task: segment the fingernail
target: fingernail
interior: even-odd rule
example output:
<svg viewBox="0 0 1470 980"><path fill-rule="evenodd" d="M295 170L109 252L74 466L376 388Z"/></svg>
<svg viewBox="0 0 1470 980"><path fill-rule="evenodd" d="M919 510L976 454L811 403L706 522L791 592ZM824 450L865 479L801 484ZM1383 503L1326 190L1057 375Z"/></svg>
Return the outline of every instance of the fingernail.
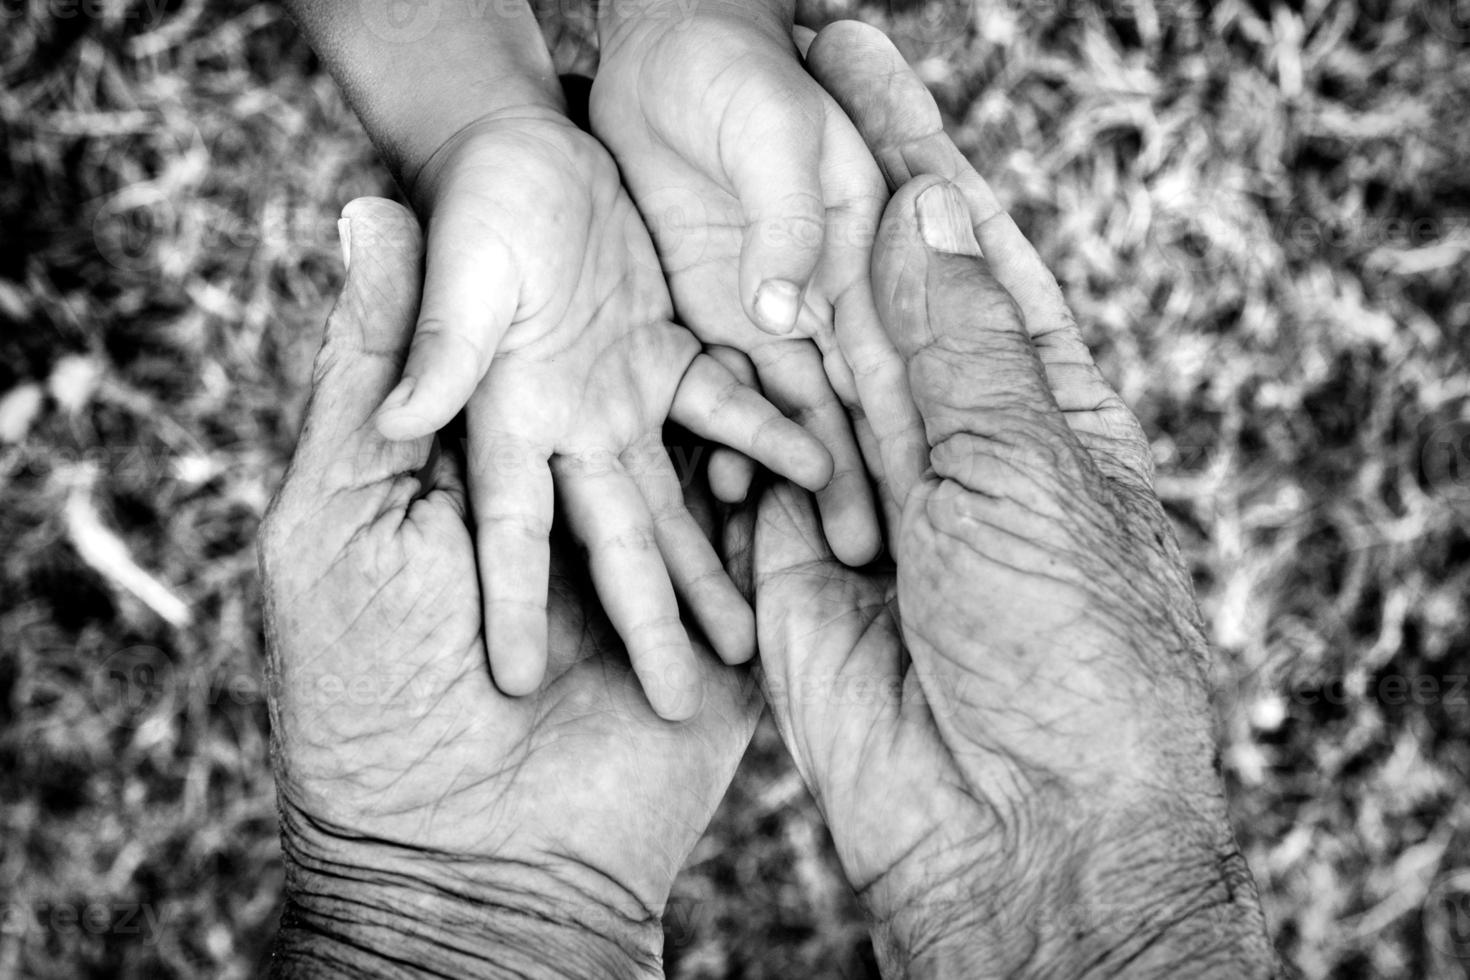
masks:
<svg viewBox="0 0 1470 980"><path fill-rule="evenodd" d="M401 408L408 402L412 395L415 387L416 379L412 377L406 377L394 388L384 400L378 411L379 415L389 413Z"/></svg>
<svg viewBox="0 0 1470 980"><path fill-rule="evenodd" d="M924 190L917 198L916 209L919 228L924 241L932 249L946 253L979 257L982 253L975 239L968 208L958 190L948 183L941 183Z"/></svg>
<svg viewBox="0 0 1470 980"><path fill-rule="evenodd" d="M800 311L801 291L795 284L784 280L771 279L762 283L757 291L755 302L755 312L762 327L769 331L783 334L791 331L794 327Z"/></svg>
<svg viewBox="0 0 1470 980"><path fill-rule="evenodd" d="M344 271L350 267L351 239L351 226L350 219L342 218L338 222L339 239L344 267Z"/></svg>

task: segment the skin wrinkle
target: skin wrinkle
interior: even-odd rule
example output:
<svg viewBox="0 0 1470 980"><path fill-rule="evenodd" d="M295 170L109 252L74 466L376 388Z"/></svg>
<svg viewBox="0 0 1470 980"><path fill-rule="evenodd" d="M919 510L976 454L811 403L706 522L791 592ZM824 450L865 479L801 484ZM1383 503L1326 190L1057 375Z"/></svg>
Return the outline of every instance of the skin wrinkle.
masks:
<svg viewBox="0 0 1470 980"><path fill-rule="evenodd" d="M943 478L938 489L948 488L957 494L976 494L994 501L1003 501L1021 508L1042 521L1051 521L1064 516L1065 508L1051 488L1041 485L1036 476L1047 471L1047 466L1023 460L1022 453L1014 450L1018 443L1010 441L1001 433L992 434L969 431L955 431L936 440L930 454L931 466L935 474ZM1010 479L997 472L986 478L971 477L967 479L951 474L959 468L950 462L955 459L973 459L977 458L1008 468L1016 475ZM1027 495L1029 500L1017 493L1023 486L1036 487L1036 492ZM954 449L952 444L958 439L963 448Z"/></svg>
<svg viewBox="0 0 1470 980"><path fill-rule="evenodd" d="M1161 921L1138 922L1133 934L1114 944L1114 950L1119 946L1136 945L1135 949L1123 959L1110 967L1109 973L1114 976L1124 976L1127 969L1144 956L1160 947L1164 940L1176 927L1196 919L1203 913L1220 907L1225 903L1215 900L1182 907L1179 911L1166 917ZM1191 953L1191 959L1197 966L1199 955L1203 952L1196 947Z"/></svg>
<svg viewBox="0 0 1470 980"><path fill-rule="evenodd" d="M480 917L484 910L501 908L519 915L537 918L555 925L574 925L579 924L574 920L559 919L548 915L545 911L528 906L504 906L487 900L485 896L476 894L472 900L477 910L476 917ZM424 890L460 901L471 899L470 895L445 890L431 879L414 877L413 889ZM530 865L512 860L500 859L495 863L506 868L519 868L544 872L544 868L539 865ZM298 839L293 827L294 821L285 821L282 828L288 831L287 842ZM387 844L397 850L402 846L378 840L377 844ZM343 870L354 872L358 869L345 864ZM399 879L400 875L388 873L389 880ZM309 822L320 828L319 822L307 816ZM361 843L357 838L343 838L351 843ZM526 897L534 898L539 897L537 893L526 892ZM385 911L396 914L399 910L396 906ZM422 856L432 857L432 852L420 852ZM384 872L374 872L373 877L382 877ZM300 857L292 847L293 856ZM575 891L580 890L575 886L568 885ZM301 894L299 889L292 894ZM590 896L590 891L583 894ZM324 870L318 867L319 873Z"/></svg>
<svg viewBox="0 0 1470 980"><path fill-rule="evenodd" d="M959 532L940 527L937 523L930 521L927 526L938 536L953 542L963 552L971 554L983 561L1023 577L1041 577L1063 585L1073 584L1065 579L1050 572L1027 568L1001 559L994 555L976 550L971 542ZM988 529L1005 533L1024 543L1032 543L1031 540L1006 529L1002 525L985 522ZM915 628L919 628L921 624L914 624Z"/></svg>
<svg viewBox="0 0 1470 980"><path fill-rule="evenodd" d="M319 924L323 921L338 921L349 927L354 925L353 921L342 917L334 917L317 910L314 915L318 922L313 923L313 928L321 934L330 936L335 941L355 945L371 955L399 963L406 963L417 970L433 970L432 966L417 959L412 962L383 954L377 950L383 943L374 943L370 946L360 945L339 933L326 933ZM473 941L460 939L452 934L444 935L440 929L436 931L440 948L476 957L480 955ZM502 950L499 965L503 967L503 948L517 948L525 958L534 959L533 948L514 931L507 931L497 938ZM374 922L373 929L404 933L403 929L395 926L390 917L390 922ZM542 917L541 921L565 929L569 924L558 920ZM503 914L517 912L505 905L498 910ZM460 972L445 974L435 972L435 976L463 976ZM565 947L559 951L563 958L567 956L569 949ZM418 931L414 929L406 934L414 937ZM438 923L433 926L426 926L424 931L437 927ZM532 976L518 973L517 976ZM576 936L575 929L570 935Z"/></svg>
<svg viewBox="0 0 1470 980"><path fill-rule="evenodd" d="M432 967L417 961L411 961L399 958L376 948L376 944L355 941L351 938L336 932L328 932L321 924L321 920L331 918L318 914L314 919L301 917L297 927L303 928L335 944L347 945L373 958L396 964L408 970L428 970L431 975L448 980L455 980L453 976L435 971ZM273 977L282 971L278 960L273 966ZM323 952L314 952L312 956L331 961ZM345 917L336 920L347 924Z"/></svg>
<svg viewBox="0 0 1470 980"><path fill-rule="evenodd" d="M1188 602L1188 592L1174 593L1169 583L1178 583L1178 574L1155 579L1158 558L1149 550L1159 539L1151 530L1141 543L1134 537L1136 523L1121 506L1122 494L1113 490L1115 483L1090 466L1089 449L1069 440L1071 426L1060 430L1062 449L1048 449L1030 465L1017 468L1004 482L986 481L978 485L992 492L998 487L1012 488L1017 477L1044 488L1035 500L1032 494L1006 499L1006 506L1030 515L1030 520L1056 529L1044 539L1070 543L1040 566L1044 577L1047 567L1076 568L1080 581L1097 580L1081 592L1063 629L1083 636L1104 626L1104 634L1116 633L1125 644L1138 638L1176 635L1172 630L1160 631L1156 612L1145 612L1140 620L1137 613L1126 611L1121 614L1126 621L1118 624L1099 623L1083 610L1120 605L1115 594L1131 604L1138 595L1155 604L1166 593L1171 606L1179 601ZM949 535L962 554L966 548L974 549L977 534L1012 533L1012 538L1035 548L1037 543L1007 528L992 526L969 533ZM1039 733L1057 732L1066 726L1060 716L1052 722L1030 718L1021 704L991 717L1006 717L1035 724ZM1089 701L1103 709L1108 702L1098 701L1092 685L1081 686L1064 681L1056 690L1077 704ZM1058 446L1057 429L1044 435L1009 437L1011 447L1030 443L1048 447ZM1035 965L1045 942L1054 942L1040 935L1033 937L1029 950L1017 959L1027 966ZM1055 476L1061 460L1076 459L1075 477L1058 483ZM934 628L925 617L911 618L911 636L922 637ZM1060 787L1071 786L1042 763L1046 776L1037 771L1034 777ZM811 740L819 733L814 729L804 735L808 753L821 751ZM983 556L1001 567L1010 564L991 553ZM929 530L942 537L946 533L941 520ZM1012 761L1034 768L1039 760L1024 761L1011 754ZM1068 502L1055 508L1043 507L1046 500L1060 500ZM1013 451L1005 458L1016 468L1017 458ZM957 659L955 666L971 670L967 661ZM925 505L931 507L943 504L930 497ZM1121 677L1128 677L1128 668L1120 665ZM957 493L950 506L966 497ZM952 567L952 563L940 563L939 568ZM1029 569L1011 569L1029 575ZM1009 793L1026 792L1013 787ZM948 649L938 643L937 651ZM926 383L921 376L915 383ZM863 893L868 900L871 889ZM1124 541L1120 548L1113 542Z"/></svg>
<svg viewBox="0 0 1470 980"><path fill-rule="evenodd" d="M1077 669L1054 684L1047 695L1086 711L1108 707L1107 691L1132 692L1107 673L1112 665L1125 683L1136 665L1178 655L1179 621L1192 619L1188 609L1176 609L1187 574L1170 568L1152 514L1132 511L1122 481L1092 454L1114 455L1122 446L1087 437L1063 414L1055 426L1038 425L1036 410L1019 391L976 405L964 405L967 386L939 371L923 381L939 389L941 411L965 417L985 408L1014 426L999 425L989 438L1003 464L998 475L976 480L1002 496L971 508L983 517L1013 514L1039 529L1034 541L1016 531L1001 539L985 519L962 527L965 496L946 502L925 499L929 519L904 522L933 536L933 553L953 560L932 565L919 579L928 588L909 604L910 636L921 656L913 663L901 641L896 589L888 572L872 576L829 565L809 511L784 494L779 497L786 521L763 527L800 531L796 545L779 544L773 552L807 552L781 574L756 570L757 589L790 590L794 601L761 626L789 643L782 665L789 679L823 677L816 667L837 662L836 677L861 678L865 662L897 659L905 696L938 678L912 664L954 663L962 677L985 670L930 639L966 625L925 615L944 605L941 599L969 595L954 580L982 583L998 574L985 566L987 550L1022 567L1035 562L1042 570L1026 579L1040 593L1062 581L1066 597L1098 606L1090 617L1075 602L1055 603L1047 614L1062 622L1051 650L1034 637L991 654L1020 659L1021 690L1035 685L1061 650ZM955 740L949 713L935 721L943 760L944 811L958 823L921 826L918 853L888 854L882 873L907 902L876 910L884 924L905 913L905 939L880 942L884 962L902 962L917 974L955 963L1041 972L1065 924L1048 916L1063 898L1062 908L1107 908L1111 897L1087 875L1104 870L1124 877L1169 867L1169 855L1195 856L1199 827L1184 840L1160 840L1154 827L1132 828L1109 842L1090 822L1115 818L1109 801L1095 802L1084 781L1064 777L1066 755L1047 748L1067 732L1070 719L1060 712L1032 717L1019 699L1002 704L992 717L999 728L1032 727L1036 740L1019 744L1005 731ZM899 753L900 731L886 741L876 724L864 729L855 760L822 730L835 712L826 703L808 711L774 711L809 783L813 760L825 759L827 776L843 767L891 766ZM1171 764L1158 773L1158 785L1128 785L1129 799L1153 803L1189 793L1185 809L1210 810L1210 783L1190 768L1185 748L1171 743L1158 753ZM1144 677L1136 683L1174 711L1203 689L1191 681ZM817 799L861 806L877 779L850 788L826 781ZM967 833L966 809L947 794L960 794L1000 826L998 851L992 826ZM1162 909L1156 893L1133 905L1145 919ZM1106 651L1141 638L1150 641L1110 662ZM1151 938L1144 923L1125 918L1131 940ZM960 684L950 697L981 699L988 691ZM908 702L884 703L870 715L905 714ZM955 346L958 354L993 362L992 352ZM1164 609L1127 607L1136 597L1168 603ZM969 929L978 941L967 949L955 932ZM865 868L849 839L842 853ZM950 518L950 527L935 527L934 515ZM926 491L938 483L937 472L926 475ZM1180 894L1194 894L1186 881L1176 881ZM925 356L938 358L945 352L937 343ZM987 602L1003 602L1004 596L981 592ZM953 434L939 441L939 449L954 444ZM988 941L992 963L979 953ZM1057 468L1068 470L1061 478L1046 476ZM835 635L825 646L811 639ZM1090 580L1079 589L1072 577ZM800 655L816 647L820 657ZM1070 975L1059 961L1056 974ZM868 889L864 902L879 899ZM577 627L591 635L586 620Z"/></svg>

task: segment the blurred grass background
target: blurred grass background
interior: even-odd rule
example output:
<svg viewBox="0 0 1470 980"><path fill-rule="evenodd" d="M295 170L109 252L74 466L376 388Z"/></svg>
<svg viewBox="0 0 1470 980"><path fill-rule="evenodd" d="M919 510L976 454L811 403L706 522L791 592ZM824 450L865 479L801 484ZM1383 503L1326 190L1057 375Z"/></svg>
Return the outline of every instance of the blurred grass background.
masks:
<svg viewBox="0 0 1470 980"><path fill-rule="evenodd" d="M857 12L888 28L940 98L955 134L1056 269L1103 364L1154 438L1161 493L1177 521L1217 643L1220 726L1235 821L1280 947L1307 977L1464 978L1470 958L1470 376L1466 370L1470 233L1470 15L1456 0L1000 0L904 10L832 0L803 7L808 23ZM361 129L277 5L236 0L6 0L0 7L0 799L0 977L240 977L258 974L271 940L282 880L267 759L253 534L294 441L311 356L340 275L334 218L355 195L394 192ZM681 977L867 977L872 955L818 818L771 731L764 727L722 811L677 885L666 928L669 974Z"/></svg>

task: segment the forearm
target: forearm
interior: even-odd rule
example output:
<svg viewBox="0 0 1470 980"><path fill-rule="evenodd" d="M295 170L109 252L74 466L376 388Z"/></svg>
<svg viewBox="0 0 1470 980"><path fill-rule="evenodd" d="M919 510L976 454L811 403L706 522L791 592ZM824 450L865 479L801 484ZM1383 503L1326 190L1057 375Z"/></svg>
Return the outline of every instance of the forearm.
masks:
<svg viewBox="0 0 1470 980"><path fill-rule="evenodd" d="M603 0L598 9L598 35L605 54L635 27L677 26L681 19L693 16L717 16L752 21L767 29L784 43L789 43L795 15L796 0Z"/></svg>
<svg viewBox="0 0 1470 980"><path fill-rule="evenodd" d="M286 902L273 952L271 976L279 979L459 977L492 979L605 977L614 980L644 980L661 976L662 929L656 916L643 916L612 906L600 896L547 876L538 868L510 863L493 877L477 866L472 875L460 873L451 862L402 854L384 844L326 839L285 813L283 835L287 860Z"/></svg>
<svg viewBox="0 0 1470 980"><path fill-rule="evenodd" d="M411 196L418 172L439 147L463 127L486 114L526 106L564 111L562 91L537 22L526 0L503 0L493 3L457 0L425 4L405 4L399 0L286 0L305 35L344 92L391 169Z"/></svg>

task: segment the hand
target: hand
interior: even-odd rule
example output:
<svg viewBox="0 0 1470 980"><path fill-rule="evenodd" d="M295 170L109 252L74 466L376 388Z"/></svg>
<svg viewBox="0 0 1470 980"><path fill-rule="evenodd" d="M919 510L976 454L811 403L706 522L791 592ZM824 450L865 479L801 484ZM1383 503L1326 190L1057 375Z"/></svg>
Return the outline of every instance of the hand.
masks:
<svg viewBox="0 0 1470 980"><path fill-rule="evenodd" d="M693 677L691 643L680 620L677 591L722 659L735 664L754 654L753 616L682 503L681 479L662 447L665 419L753 456L811 489L826 486L832 470L824 448L713 359L700 354L696 337L671 322L671 305L652 245L605 149L556 111L521 109L486 117L461 130L428 164L415 185L431 216L424 301L402 381L377 415L378 428L393 439L412 439L439 429L469 400L469 472L491 673L501 690L518 696L538 689L546 668L546 603L554 477L571 530L586 544L596 589L656 709L667 719L687 718L701 695L670 680Z"/></svg>
<svg viewBox="0 0 1470 980"><path fill-rule="evenodd" d="M371 413L396 378L418 303L420 239L413 216L385 200L349 204L351 263L347 284L328 325L300 446L261 532L273 745L287 866L288 903L276 956L277 975L399 976L413 966L436 976L656 976L662 939L658 918L675 874L707 824L746 747L759 710L738 675L702 648L691 664L704 698L692 720L676 726L654 716L573 564L553 563L549 681L535 697L509 698L495 688L484 669L474 547L466 521L466 496L450 453L431 453L432 438L390 442L374 430Z"/></svg>
<svg viewBox="0 0 1470 980"><path fill-rule="evenodd" d="M905 407L886 380L899 366L876 318L868 276L868 254L886 193L871 155L839 108L804 70L792 39L789 13L768 2L675 4L662 0L626 0L606 6L599 27L604 51L590 101L593 130L612 151L655 240L679 316L702 341L745 355L767 396L824 443L836 464L833 481L817 495L828 540L842 561L858 565L874 558L882 544L871 489L844 405L860 418L857 437L872 445L867 423L900 417ZM712 465L711 480L718 495L730 501L742 498L750 475ZM883 477L879 461L871 459L874 476Z"/></svg>
<svg viewBox="0 0 1470 980"><path fill-rule="evenodd" d="M1137 424L1098 372L1049 272L967 165L960 185L923 175L902 186L888 206L872 261L880 314L901 353L922 418L928 467L914 483L894 487L903 512L892 549L897 572L866 574L840 565L823 544L809 499L787 485L764 498L752 540L758 632L769 702L778 726L827 818L843 866L874 920L875 944L886 975L991 976L1267 976L1272 964L1253 884L1226 821L1203 674L1207 650L1188 576L1150 481L1148 447ZM926 138L942 138L934 105L890 45L872 30L844 24L817 37L808 56L814 71L852 113L871 146L911 163L918 157L903 126L916 119L934 123Z"/></svg>

